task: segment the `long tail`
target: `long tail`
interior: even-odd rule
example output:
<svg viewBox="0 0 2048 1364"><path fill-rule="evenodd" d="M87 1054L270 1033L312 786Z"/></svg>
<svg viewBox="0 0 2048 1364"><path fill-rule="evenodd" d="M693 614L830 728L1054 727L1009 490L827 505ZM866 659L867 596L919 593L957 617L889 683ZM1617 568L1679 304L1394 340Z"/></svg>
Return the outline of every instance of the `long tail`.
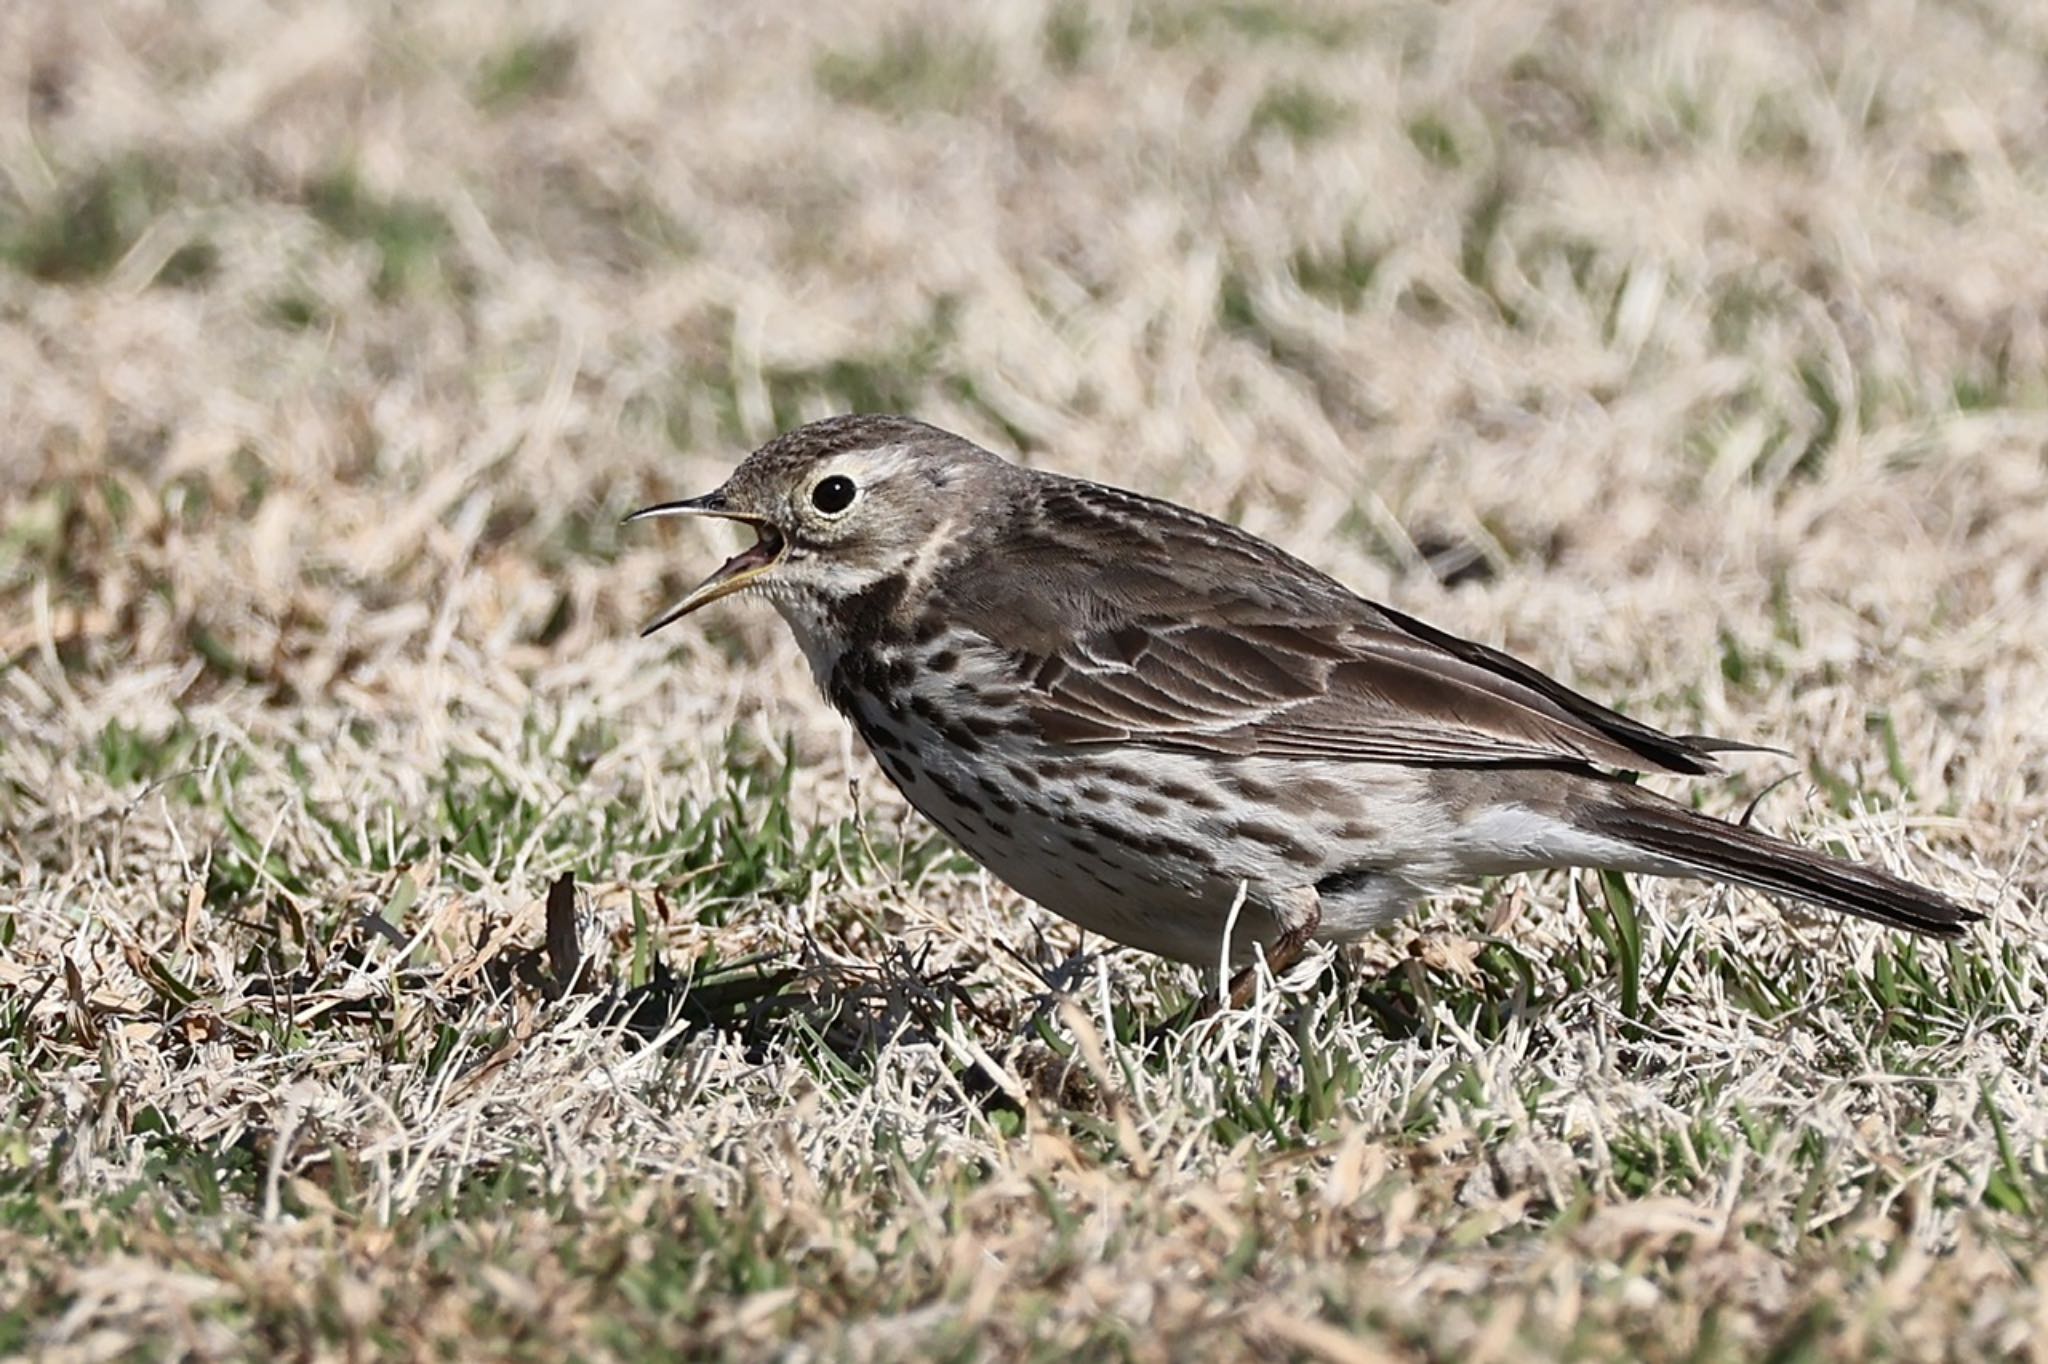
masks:
<svg viewBox="0 0 2048 1364"><path fill-rule="evenodd" d="M1638 848L1663 867L1647 861L1639 870L1690 875L1793 898L1902 929L1942 937L1955 937L1983 916L1941 894L1869 866L1840 860L1748 828L1711 818L1638 787L1618 787L1613 798L1586 812L1579 822L1584 831Z"/></svg>

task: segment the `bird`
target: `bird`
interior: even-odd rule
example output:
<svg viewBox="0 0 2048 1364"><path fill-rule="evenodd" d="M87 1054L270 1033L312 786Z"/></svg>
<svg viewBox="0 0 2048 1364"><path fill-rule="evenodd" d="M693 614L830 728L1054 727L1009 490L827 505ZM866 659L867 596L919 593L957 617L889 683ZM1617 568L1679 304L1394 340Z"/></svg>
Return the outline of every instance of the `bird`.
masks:
<svg viewBox="0 0 2048 1364"><path fill-rule="evenodd" d="M744 524L756 538L645 628L648 635L728 596L764 597L787 623L819 686L907 800L1001 882L1086 930L1165 958L1231 971L1230 1000L1244 1001L1260 956L1276 979L1317 942L1349 943L1395 923L1429 898L1486 878L1545 869L1588 868L1725 883L1935 937L1956 937L1981 915L1931 888L1703 813L1638 783L1640 775L1705 776L1720 771L1720 755L1757 745L1662 731L1591 700L1521 660L1370 600L1265 540L1168 500L1010 462L962 437L904 416L857 413L792 428L750 454L714 492L646 507L627 518L708 517Z"/></svg>

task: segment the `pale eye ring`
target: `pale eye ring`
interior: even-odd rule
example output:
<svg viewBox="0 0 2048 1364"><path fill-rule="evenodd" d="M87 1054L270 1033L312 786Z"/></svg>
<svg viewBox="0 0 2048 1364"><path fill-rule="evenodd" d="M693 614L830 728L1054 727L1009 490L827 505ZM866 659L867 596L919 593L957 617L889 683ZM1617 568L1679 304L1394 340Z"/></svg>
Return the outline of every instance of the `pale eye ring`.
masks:
<svg viewBox="0 0 2048 1364"><path fill-rule="evenodd" d="M858 494L858 487L852 479L842 474L834 474L821 479L811 490L810 499L814 508L825 515L835 516L844 512L852 505Z"/></svg>

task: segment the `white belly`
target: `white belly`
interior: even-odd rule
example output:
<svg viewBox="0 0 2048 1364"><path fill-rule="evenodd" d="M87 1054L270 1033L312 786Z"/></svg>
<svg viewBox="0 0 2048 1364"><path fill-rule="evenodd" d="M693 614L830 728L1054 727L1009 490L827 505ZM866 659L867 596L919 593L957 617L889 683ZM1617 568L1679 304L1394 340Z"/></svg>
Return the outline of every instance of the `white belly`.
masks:
<svg viewBox="0 0 2048 1364"><path fill-rule="evenodd" d="M1026 897L1089 930L1160 955L1204 965L1219 961L1228 934L1230 959L1242 965L1259 945L1270 945L1313 903L1319 902L1318 939L1351 941L1407 913L1425 889L1406 874L1352 878L1341 895L1315 895L1316 884L1378 852L1377 825L1359 819L1354 798L1333 802L1345 808L1277 813L1263 794L1281 781L1300 783L1311 764L1271 759L1218 760L1166 751L1055 750L1033 738L1008 734L984 740L981 752L966 752L917 713L888 711L874 697L862 696L855 719L880 764L909 801L1001 880ZM1388 767L1390 807L1407 807L1408 773ZM1191 809L1179 795L1202 791L1214 807ZM1218 780L1220 768L1252 794Z"/></svg>
<svg viewBox="0 0 2048 1364"><path fill-rule="evenodd" d="M1445 877L1407 853L1443 845L1442 832L1422 828L1432 804L1411 770L1286 759L1230 759L1153 749L1051 745L1036 736L988 726L963 734L963 696L1011 685L985 650L957 635L922 646L921 662L944 650L957 655L947 670L918 667L893 705L869 689L835 696L883 769L913 805L998 878L1026 897L1093 932L1160 955L1205 966L1219 961L1228 935L1230 959L1241 965L1312 911L1320 913L1317 938L1347 942L1394 921ZM830 695L840 653L813 623L784 610L822 685ZM1359 868L1385 863L1385 876Z"/></svg>

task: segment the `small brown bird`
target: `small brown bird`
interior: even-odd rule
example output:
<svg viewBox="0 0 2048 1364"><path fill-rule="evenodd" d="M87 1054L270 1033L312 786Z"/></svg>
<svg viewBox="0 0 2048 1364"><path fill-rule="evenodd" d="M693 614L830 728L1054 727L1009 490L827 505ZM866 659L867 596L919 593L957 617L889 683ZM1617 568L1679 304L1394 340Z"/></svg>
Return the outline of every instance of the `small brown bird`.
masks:
<svg viewBox="0 0 2048 1364"><path fill-rule="evenodd" d="M633 514L714 516L749 524L759 537L647 628L650 633L720 598L747 591L767 597L789 624L819 683L910 802L1017 892L1106 937L1184 962L1246 965L1261 948L1277 972L1313 940L1352 941L1407 914L1422 898L1482 877L1546 868L1589 867L1728 882L1924 933L1954 937L1978 914L1922 886L1700 814L1617 774L1715 772L1715 753L1749 745L1661 732L1585 698L1522 662L1369 601L1261 539L1201 514L1132 492L1015 466L955 435L900 416L844 416L801 427L755 451L716 492Z"/></svg>

